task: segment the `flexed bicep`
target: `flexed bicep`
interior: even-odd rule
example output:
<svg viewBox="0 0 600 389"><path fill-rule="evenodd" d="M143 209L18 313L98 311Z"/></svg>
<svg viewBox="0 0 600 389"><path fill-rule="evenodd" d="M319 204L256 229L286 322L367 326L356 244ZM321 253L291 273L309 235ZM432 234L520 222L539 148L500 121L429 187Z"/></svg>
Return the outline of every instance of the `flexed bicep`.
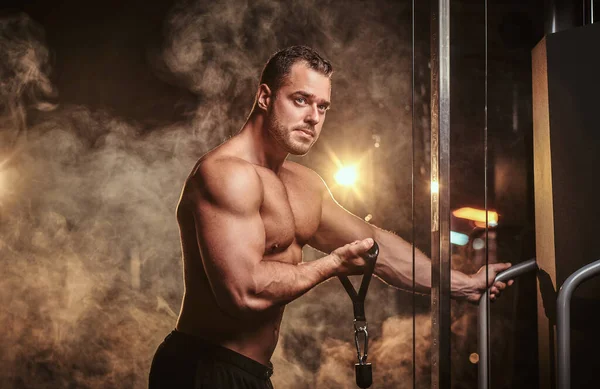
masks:
<svg viewBox="0 0 600 389"><path fill-rule="evenodd" d="M254 287L253 272L263 257L265 246L265 229L259 212L262 201L262 185L253 167L241 161L228 159L202 163L190 179L192 188L189 195L190 206L193 212L198 244L206 274L216 301L223 310L235 314L246 307L246 299Z"/></svg>

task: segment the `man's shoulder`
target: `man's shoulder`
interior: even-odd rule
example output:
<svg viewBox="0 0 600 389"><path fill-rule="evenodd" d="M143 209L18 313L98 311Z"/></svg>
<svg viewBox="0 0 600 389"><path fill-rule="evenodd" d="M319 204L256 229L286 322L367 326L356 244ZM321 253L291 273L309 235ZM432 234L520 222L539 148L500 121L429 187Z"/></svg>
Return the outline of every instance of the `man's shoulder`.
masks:
<svg viewBox="0 0 600 389"><path fill-rule="evenodd" d="M251 163L241 158L232 155L216 154L211 155L205 155L198 160L190 176L200 178L205 175L211 176L215 174L219 176L224 176L228 174L256 176L256 170Z"/></svg>
<svg viewBox="0 0 600 389"><path fill-rule="evenodd" d="M202 157L196 164L185 184L185 192L192 197L202 196L212 200L233 200L238 197L249 199L255 197L260 197L262 193L262 186L261 181L253 165L245 160L232 156L215 155Z"/></svg>
<svg viewBox="0 0 600 389"><path fill-rule="evenodd" d="M305 185L309 185L313 189L321 192L322 191L326 190L327 186L322 178L318 173L311 169L305 166L295 162L286 160L285 163L285 168L293 175L295 180Z"/></svg>

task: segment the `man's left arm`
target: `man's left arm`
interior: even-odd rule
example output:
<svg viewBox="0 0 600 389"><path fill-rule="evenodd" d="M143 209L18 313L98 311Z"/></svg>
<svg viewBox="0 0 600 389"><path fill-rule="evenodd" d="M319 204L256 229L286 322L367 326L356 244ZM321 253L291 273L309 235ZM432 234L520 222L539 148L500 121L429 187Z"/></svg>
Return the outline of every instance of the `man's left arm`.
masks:
<svg viewBox="0 0 600 389"><path fill-rule="evenodd" d="M413 270L412 257L413 250L412 245L397 235L379 228L350 213L337 203L326 186L323 192L321 218L318 230L308 244L317 249L326 253L351 242L371 237L379 244L379 254L374 274L385 282L395 287L407 290L412 290L412 278ZM468 275L456 270L451 270L451 296L456 299L462 299L477 303L486 286L490 286L490 299L494 300L501 290L506 289L507 283L497 282L492 285L494 279L497 273L510 267L510 263L497 263L489 265L488 280L486 284L485 265L476 274ZM431 260L422 252L415 247L415 292L422 293L429 293L431 286ZM513 283L509 280L508 285Z"/></svg>

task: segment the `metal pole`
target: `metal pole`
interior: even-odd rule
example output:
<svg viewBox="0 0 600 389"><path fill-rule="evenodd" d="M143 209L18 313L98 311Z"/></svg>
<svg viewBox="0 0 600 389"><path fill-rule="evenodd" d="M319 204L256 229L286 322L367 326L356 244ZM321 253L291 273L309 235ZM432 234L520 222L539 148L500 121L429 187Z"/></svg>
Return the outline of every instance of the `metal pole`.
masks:
<svg viewBox="0 0 600 389"><path fill-rule="evenodd" d="M478 331L479 333L478 347L479 351L478 373L478 389L488 389L489 375L488 366L489 356L489 352L488 348L489 340L487 317L486 313L488 308L488 300L487 291L482 294L479 303L478 317L479 325ZM506 282L523 274L538 269L537 263L535 259L532 259L515 265L504 271L497 274L494 281Z"/></svg>
<svg viewBox="0 0 600 389"><path fill-rule="evenodd" d="M431 214L432 240L431 244L432 274L431 302L432 306L432 345L432 389L450 389L450 383L450 225L450 57L450 0L432 0L431 15Z"/></svg>
<svg viewBox="0 0 600 389"><path fill-rule="evenodd" d="M559 291L557 301L557 339L558 389L570 389L570 304L572 296L575 290L580 284L588 279L600 274L600 259L583 267L575 272L565 280Z"/></svg>
<svg viewBox="0 0 600 389"><path fill-rule="evenodd" d="M545 5L545 12L546 16L545 25L545 30L546 34L554 33L580 26L585 25L584 18L585 6L583 1L579 0L546 0Z"/></svg>
<svg viewBox="0 0 600 389"><path fill-rule="evenodd" d="M593 22L593 8L594 0L584 0L583 3L583 24L585 25L594 23Z"/></svg>

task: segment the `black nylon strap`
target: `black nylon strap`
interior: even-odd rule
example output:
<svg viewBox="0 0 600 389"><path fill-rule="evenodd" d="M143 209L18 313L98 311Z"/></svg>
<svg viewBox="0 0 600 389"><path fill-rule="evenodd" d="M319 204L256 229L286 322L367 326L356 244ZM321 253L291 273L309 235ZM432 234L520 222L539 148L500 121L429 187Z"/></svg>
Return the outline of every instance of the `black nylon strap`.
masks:
<svg viewBox="0 0 600 389"><path fill-rule="evenodd" d="M338 277L353 302L354 319L358 321L366 321L364 305L365 299L375 266L379 252L378 244L374 242L372 247L367 252L364 258L367 263L358 294L347 276L340 276Z"/></svg>

